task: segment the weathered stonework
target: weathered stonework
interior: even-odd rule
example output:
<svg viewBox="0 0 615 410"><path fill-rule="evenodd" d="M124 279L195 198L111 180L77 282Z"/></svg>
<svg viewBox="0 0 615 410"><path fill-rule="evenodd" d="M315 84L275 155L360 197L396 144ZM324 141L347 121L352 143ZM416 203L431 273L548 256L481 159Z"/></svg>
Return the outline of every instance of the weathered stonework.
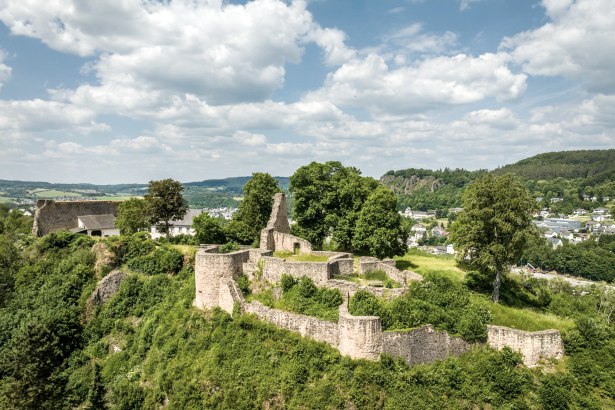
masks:
<svg viewBox="0 0 615 410"><path fill-rule="evenodd" d="M563 343L561 337L560 332L556 330L550 330L530 332L499 326L488 325L488 345L499 350L508 347L513 350L522 353L524 364L528 366L535 366L541 359L552 358L559 358L563 357L564 351Z"/></svg>
<svg viewBox="0 0 615 410"><path fill-rule="evenodd" d="M339 289L344 297L351 297L360 290L366 291L380 298L387 300L391 300L401 296L407 292L409 288L390 288L370 286L362 286L357 283L344 280L331 279L321 285L324 287Z"/></svg>
<svg viewBox="0 0 615 410"><path fill-rule="evenodd" d="M359 273L362 274L378 270L382 270L393 280L403 285L407 285L409 282L416 281L422 281L423 279L422 275L408 270L401 271L395 267L395 261L391 259L381 260L371 257L361 257L359 260Z"/></svg>
<svg viewBox="0 0 615 410"><path fill-rule="evenodd" d="M234 252L223 254L214 252L218 249L216 248L199 249L196 254L195 263L195 275L196 295L194 303L195 307L210 309L220 305L220 286L221 280L236 279L242 272L243 264L249 260L249 250L241 250Z"/></svg>
<svg viewBox="0 0 615 410"><path fill-rule="evenodd" d="M42 236L48 233L64 229L72 229L78 226L77 216L90 215L98 215L111 214L117 217L117 208L120 202L110 201L65 201L39 200L37 203L32 231L33 235Z"/></svg>
<svg viewBox="0 0 615 410"><path fill-rule="evenodd" d="M277 193L274 197L274 201L270 218L266 227L261 231L260 248L264 250L296 252L299 253L312 253L312 246L310 242L290 234L290 226L288 222L285 194L281 193Z"/></svg>
<svg viewBox="0 0 615 410"><path fill-rule="evenodd" d="M348 311L344 302L340 307L338 324L339 340L338 348L341 353L355 359L359 359L378 360L382 351L382 330L380 317L376 316L352 316Z"/></svg>
<svg viewBox="0 0 615 410"><path fill-rule="evenodd" d="M298 278L305 276L313 280L315 284L320 285L328 281L330 277L329 270L329 262L301 262L287 261L283 259L272 257L263 257L264 264L263 267L263 279L271 283L279 282L284 274Z"/></svg>
<svg viewBox="0 0 615 410"><path fill-rule="evenodd" d="M90 298L90 303L95 304L101 304L105 302L111 298L119 289L121 284L127 275L122 271L118 270L114 270L98 282L96 289L93 292Z"/></svg>
<svg viewBox="0 0 615 410"><path fill-rule="evenodd" d="M457 337L452 337L445 331L436 330L429 324L407 332L389 332L387 331L383 333L383 341L382 352L397 357L403 358L408 365L430 363L436 360L441 360L453 355L455 356L460 355L470 350L472 345Z"/></svg>

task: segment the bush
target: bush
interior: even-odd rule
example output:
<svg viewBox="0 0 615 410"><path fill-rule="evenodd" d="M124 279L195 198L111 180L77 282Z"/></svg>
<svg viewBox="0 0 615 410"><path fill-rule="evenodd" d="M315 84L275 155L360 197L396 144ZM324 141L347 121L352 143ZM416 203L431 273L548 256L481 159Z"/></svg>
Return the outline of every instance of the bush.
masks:
<svg viewBox="0 0 615 410"><path fill-rule="evenodd" d="M243 295L246 296L250 294L250 285L248 277L246 275L242 274L236 280L236 282Z"/></svg>
<svg viewBox="0 0 615 410"><path fill-rule="evenodd" d="M310 298L314 296L317 290L317 288L314 284L312 280L309 278L304 276L300 278L298 282L299 294L304 298Z"/></svg>
<svg viewBox="0 0 615 410"><path fill-rule="evenodd" d="M218 250L219 252L220 253L230 253L236 251L238 251L240 248L238 243L233 241L232 241L220 246Z"/></svg>
<svg viewBox="0 0 615 410"><path fill-rule="evenodd" d="M292 288L297 284L297 280L293 277L289 275L283 274L281 278L281 286L282 290L284 293L291 289Z"/></svg>
<svg viewBox="0 0 615 410"><path fill-rule="evenodd" d="M177 249L169 247L159 247L149 254L144 256L139 256L129 260L127 264L128 268L148 275L165 274L176 274L181 270L183 263L183 255Z"/></svg>
<svg viewBox="0 0 615 410"><path fill-rule="evenodd" d="M464 311L457 325L457 331L463 339L469 342L485 342L487 339L487 325L491 320L491 314L487 307L481 305L471 304Z"/></svg>

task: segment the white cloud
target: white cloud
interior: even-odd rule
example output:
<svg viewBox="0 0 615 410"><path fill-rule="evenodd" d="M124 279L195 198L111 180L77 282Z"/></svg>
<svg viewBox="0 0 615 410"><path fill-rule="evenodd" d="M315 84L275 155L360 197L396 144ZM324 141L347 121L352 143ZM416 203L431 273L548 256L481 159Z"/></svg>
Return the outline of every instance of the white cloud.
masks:
<svg viewBox="0 0 615 410"><path fill-rule="evenodd" d="M371 54L362 59L357 59L345 64L329 75L323 88L310 94L309 99L331 101L336 104L366 107L374 113L383 114L410 114L423 111L431 107L462 104L476 102L491 97L504 101L518 98L526 89L526 76L522 74L515 74L507 68L508 54L486 54L476 57L460 54L450 57L445 56L425 59L416 64L395 68L390 68L384 58L376 54Z"/></svg>
<svg viewBox="0 0 615 410"><path fill-rule="evenodd" d="M11 67L10 67L3 62L5 61L7 56L5 52L1 49L0 50L0 87L10 79L12 71Z"/></svg>
<svg viewBox="0 0 615 410"><path fill-rule="evenodd" d="M458 46L458 36L451 31L447 31L442 34L428 33L423 33L423 27L421 23L414 23L399 30L386 38L387 42L393 44L396 53L407 51L413 53L424 53L437 54L448 53L454 47Z"/></svg>
<svg viewBox="0 0 615 410"><path fill-rule="evenodd" d="M459 7L460 11L464 11L469 9L470 8L472 3L476 3L484 0L460 0L460 5Z"/></svg>
<svg viewBox="0 0 615 410"><path fill-rule="evenodd" d="M563 76L589 82L590 88L615 91L615 78L612 74L615 63L615 8L612 0L546 0L542 2L551 21L537 29L524 32L503 40L501 48L509 51L515 61L522 65L524 71L532 75L551 76Z"/></svg>
<svg viewBox="0 0 615 410"><path fill-rule="evenodd" d="M163 99L187 93L198 95L210 104L222 104L264 100L283 84L285 72L284 65L289 62L298 63L302 57L304 41L314 41L324 49L327 62L337 65L354 54L343 45L344 33L334 29L323 29L314 23L304 1L299 0L289 3L278 0L254 0L241 6L213 0L177 0L170 2L127 0L123 2L85 2L78 0L57 0L43 7L35 0L8 0L0 8L0 20L10 28L12 33L38 38L51 48L84 56L98 56L97 60L87 66L96 73L101 86L86 85L75 92L74 101L93 101L102 105L120 103L119 109L132 109L134 100L141 101L140 96L146 95L145 103L152 99ZM123 100L117 97L119 89L136 98Z"/></svg>

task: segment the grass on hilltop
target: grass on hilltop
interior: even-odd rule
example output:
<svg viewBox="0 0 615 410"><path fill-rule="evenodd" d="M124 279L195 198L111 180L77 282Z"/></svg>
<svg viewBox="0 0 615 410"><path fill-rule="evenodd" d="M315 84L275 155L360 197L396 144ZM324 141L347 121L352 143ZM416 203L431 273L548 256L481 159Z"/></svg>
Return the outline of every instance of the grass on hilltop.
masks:
<svg viewBox="0 0 615 410"><path fill-rule="evenodd" d="M411 270L424 276L430 274L435 274L446 277L457 282L462 282L465 276L465 272L456 266L455 258L451 255L432 255L426 252L417 250L410 250L406 255L399 257L395 257L396 267L401 270Z"/></svg>

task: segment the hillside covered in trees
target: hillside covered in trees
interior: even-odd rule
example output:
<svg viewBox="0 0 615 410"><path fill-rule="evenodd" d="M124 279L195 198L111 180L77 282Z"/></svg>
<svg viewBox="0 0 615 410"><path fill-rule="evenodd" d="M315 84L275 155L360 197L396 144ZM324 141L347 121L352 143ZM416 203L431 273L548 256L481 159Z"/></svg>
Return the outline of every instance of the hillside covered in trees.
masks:
<svg viewBox="0 0 615 410"><path fill-rule="evenodd" d="M570 151L545 153L490 171L497 175L512 173L521 177L525 185L535 197L542 197L544 206L550 205L551 198L561 198L560 202L551 205L552 209L557 212L569 212L578 207L591 208L592 197L596 197L594 202L605 203L604 198L615 198L615 149L603 150ZM461 206L461 194L467 185L488 170L471 171L456 169L432 170L410 168L405 170L390 171L381 177L380 182L389 187L399 196L399 208L410 207L417 210L442 209Z"/></svg>

